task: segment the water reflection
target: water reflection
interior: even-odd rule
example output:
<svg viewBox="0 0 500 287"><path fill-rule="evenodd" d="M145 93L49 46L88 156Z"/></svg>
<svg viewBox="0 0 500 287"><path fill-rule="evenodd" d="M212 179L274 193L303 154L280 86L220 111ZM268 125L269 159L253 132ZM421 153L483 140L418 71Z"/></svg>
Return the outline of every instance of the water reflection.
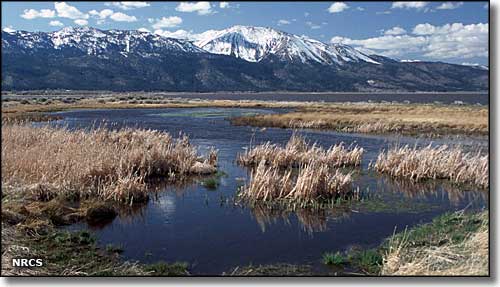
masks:
<svg viewBox="0 0 500 287"><path fill-rule="evenodd" d="M339 206L334 208L324 209L298 208L299 209L276 208L277 207L271 208L268 206L260 204L256 204L250 207L251 213L258 224L262 232L265 233L272 225L280 223L287 225L291 225L293 216L296 218L301 230L311 235L317 232L324 232L328 230L328 221L337 221L349 217L350 213L350 209L348 208Z"/></svg>
<svg viewBox="0 0 500 287"><path fill-rule="evenodd" d="M394 178L384 175L378 176L377 184L378 189L386 191L395 194L402 194L405 198L414 200L427 201L437 198L445 199L454 206L459 206L464 202L468 202L473 206L474 204L478 205L484 202L488 199L488 194L486 190L482 191L470 186L458 185L446 180L432 180L421 182L417 182L406 179Z"/></svg>

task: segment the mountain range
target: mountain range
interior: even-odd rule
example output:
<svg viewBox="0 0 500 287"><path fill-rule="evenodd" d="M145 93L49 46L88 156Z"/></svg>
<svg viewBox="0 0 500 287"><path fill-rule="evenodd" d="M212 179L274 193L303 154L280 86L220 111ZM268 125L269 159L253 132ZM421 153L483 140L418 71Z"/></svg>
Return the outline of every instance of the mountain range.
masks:
<svg viewBox="0 0 500 287"><path fill-rule="evenodd" d="M368 55L348 45L324 43L305 36L299 36L265 27L236 26L222 30L205 32L184 40L164 37L150 32L131 30L104 30L88 27L73 28L69 27L53 32L2 31L2 90L72 89L77 90L148 91L181 91L202 92L225 91L428 91L483 91L488 89L488 70L483 68L438 62L414 61L401 61L379 55Z"/></svg>

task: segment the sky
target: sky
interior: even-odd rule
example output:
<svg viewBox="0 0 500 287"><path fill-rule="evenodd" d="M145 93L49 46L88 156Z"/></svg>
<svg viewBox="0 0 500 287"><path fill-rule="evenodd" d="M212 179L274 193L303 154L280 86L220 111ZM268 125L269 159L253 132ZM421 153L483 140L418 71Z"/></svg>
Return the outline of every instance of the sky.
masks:
<svg viewBox="0 0 500 287"><path fill-rule="evenodd" d="M70 26L89 26L101 29L140 29L170 37L183 38L196 38L196 35L210 29L218 30L237 25L244 25L269 27L299 35L304 35L326 43L343 43L355 47L363 52L379 54L401 60L422 60L439 61L463 64L473 64L488 65L488 53L489 9L488 2L290 2L8 2L2 1L2 30L53 31Z"/></svg>

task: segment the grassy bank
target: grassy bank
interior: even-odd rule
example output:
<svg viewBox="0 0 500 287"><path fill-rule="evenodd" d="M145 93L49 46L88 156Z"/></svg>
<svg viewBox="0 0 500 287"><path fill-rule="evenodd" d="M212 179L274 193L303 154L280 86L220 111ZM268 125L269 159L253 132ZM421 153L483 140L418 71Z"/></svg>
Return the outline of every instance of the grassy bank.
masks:
<svg viewBox="0 0 500 287"><path fill-rule="evenodd" d="M400 232L389 238L378 248L367 250L349 250L343 253L325 253L323 257L324 264L355 268L368 275L400 276L415 275L465 276L469 275L474 276L489 275L488 212L484 211L479 213L468 213L460 212L444 214L434 219L431 223L420 225L411 229Z"/></svg>
<svg viewBox="0 0 500 287"><path fill-rule="evenodd" d="M154 264L148 265L123 260L119 257L122 249L110 247L103 249L96 246L94 238L86 231L75 232L59 231L48 226L35 232L28 232L18 226L12 226L2 222L2 276L184 276L189 275L188 264L180 262L172 263L159 262ZM12 258L39 258L43 260L44 265L40 267L26 268L12 267Z"/></svg>
<svg viewBox="0 0 500 287"><path fill-rule="evenodd" d="M469 106L417 104L374 104L362 103L356 104L347 103L343 104L325 104L321 107L303 107L295 111L281 114L260 115L239 117L232 119L232 123L238 125L246 125L262 127L305 128L333 130L342 132L373 133L377 134L392 133L407 135L424 135L431 136L454 135L472 135L483 136L488 135L488 107Z"/></svg>

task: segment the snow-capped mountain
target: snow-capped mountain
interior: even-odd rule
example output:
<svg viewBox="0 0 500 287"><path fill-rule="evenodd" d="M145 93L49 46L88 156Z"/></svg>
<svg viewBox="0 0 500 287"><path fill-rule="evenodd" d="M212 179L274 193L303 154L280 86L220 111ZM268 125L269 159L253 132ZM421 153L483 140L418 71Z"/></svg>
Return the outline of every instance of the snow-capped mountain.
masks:
<svg viewBox="0 0 500 287"><path fill-rule="evenodd" d="M2 43L3 47L9 47L14 46L23 48L31 52L41 49L70 50L74 50L82 52L88 55L94 55L102 57L112 53L119 53L125 56L129 53L135 53L144 57L151 57L166 52L206 53L205 51L195 46L189 42L170 38L166 38L155 34L133 30L100 30L95 28L85 27L67 27L58 31L49 33L39 32L11 31L2 33Z"/></svg>
<svg viewBox="0 0 500 287"><path fill-rule="evenodd" d="M362 61L374 64L379 64L377 61L349 46L341 44L326 44L308 37L295 35L270 28L263 27L241 26L235 26L220 31L210 30L195 36L195 45L211 53L229 55L252 62L258 62L272 55L284 61L316 62L324 65L337 64L341 65L347 62L358 62Z"/></svg>
<svg viewBox="0 0 500 287"><path fill-rule="evenodd" d="M239 26L219 31L207 31L190 40L169 38L149 32L120 30L102 30L86 27L66 28L50 33L6 30L2 31L2 90L60 89L105 90L129 91L136 90L179 91L273 91L279 90L302 91L481 91L488 90L488 71L480 68L436 62L405 62L377 55L367 55L349 46L340 44L328 44L303 36L299 36L268 28Z"/></svg>

